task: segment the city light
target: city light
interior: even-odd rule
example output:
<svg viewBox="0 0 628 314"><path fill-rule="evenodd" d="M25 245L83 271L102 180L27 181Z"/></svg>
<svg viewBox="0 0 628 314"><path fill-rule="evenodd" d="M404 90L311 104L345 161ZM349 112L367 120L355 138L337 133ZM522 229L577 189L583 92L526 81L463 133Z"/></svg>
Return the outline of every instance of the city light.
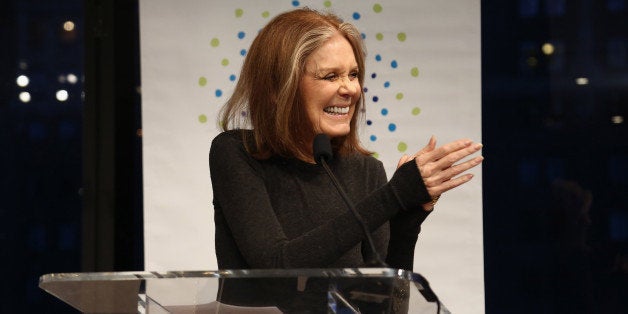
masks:
<svg viewBox="0 0 628 314"><path fill-rule="evenodd" d="M68 83L72 84L76 84L78 80L78 77L74 74L71 73L67 75L67 79L66 77Z"/></svg>
<svg viewBox="0 0 628 314"><path fill-rule="evenodd" d="M23 87L24 87L28 86L29 82L29 78L28 77L24 75L19 75L21 76L18 76L16 81L18 86Z"/></svg>
<svg viewBox="0 0 628 314"><path fill-rule="evenodd" d="M31 98L31 96L29 92L22 92L19 94L19 98L23 103L27 103L30 102Z"/></svg>
<svg viewBox="0 0 628 314"><path fill-rule="evenodd" d="M64 30L69 32L74 30L75 29L75 25L74 22L70 21L66 21L63 25Z"/></svg>
<svg viewBox="0 0 628 314"><path fill-rule="evenodd" d="M617 115L611 117L611 120L613 124L622 124L624 120L623 116Z"/></svg>
<svg viewBox="0 0 628 314"><path fill-rule="evenodd" d="M551 55L554 53L555 49L554 45L550 43L546 43L542 45L542 52L546 55Z"/></svg>
<svg viewBox="0 0 628 314"><path fill-rule="evenodd" d="M57 100L63 102L67 100L69 96L68 92L65 90L60 90L56 92L56 96Z"/></svg>
<svg viewBox="0 0 628 314"><path fill-rule="evenodd" d="M575 83L578 85L588 85L589 83L589 79L585 77L580 77L575 79Z"/></svg>

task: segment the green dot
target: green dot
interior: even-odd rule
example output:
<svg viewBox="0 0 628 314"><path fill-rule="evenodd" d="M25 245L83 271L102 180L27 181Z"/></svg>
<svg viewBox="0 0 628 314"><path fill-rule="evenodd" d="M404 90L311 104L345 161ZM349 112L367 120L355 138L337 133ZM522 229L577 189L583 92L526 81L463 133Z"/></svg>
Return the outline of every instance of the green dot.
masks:
<svg viewBox="0 0 628 314"><path fill-rule="evenodd" d="M381 13L382 11L382 6L378 3L376 3L373 7L373 11L376 13Z"/></svg>
<svg viewBox="0 0 628 314"><path fill-rule="evenodd" d="M396 99L399 100L403 99L404 95L404 94L400 92L401 93L397 93L396 95Z"/></svg>
<svg viewBox="0 0 628 314"><path fill-rule="evenodd" d="M414 77L418 77L419 73L419 71L417 67L413 67L411 70L411 75Z"/></svg>
<svg viewBox="0 0 628 314"><path fill-rule="evenodd" d="M401 32L397 34L397 37L400 42L404 42L405 41L407 36L406 37L406 33L402 32Z"/></svg>
<svg viewBox="0 0 628 314"><path fill-rule="evenodd" d="M270 14L268 11L264 11L262 14L263 19L264 18L268 18Z"/></svg>
<svg viewBox="0 0 628 314"><path fill-rule="evenodd" d="M243 9L239 8L235 10L235 14L236 18L238 18L242 16L243 14Z"/></svg>
<svg viewBox="0 0 628 314"><path fill-rule="evenodd" d="M203 114L202 114L198 116L198 121L201 123L206 123L207 121L207 116Z"/></svg>
<svg viewBox="0 0 628 314"><path fill-rule="evenodd" d="M207 78L203 77L200 77L198 81L199 86L205 86L207 83Z"/></svg>
<svg viewBox="0 0 628 314"><path fill-rule="evenodd" d="M218 47L220 43L219 39L217 38L213 38L210 43L211 46L214 47Z"/></svg>
<svg viewBox="0 0 628 314"><path fill-rule="evenodd" d="M323 4L324 6L328 8L331 7L332 4L331 1L325 1Z"/></svg>
<svg viewBox="0 0 628 314"><path fill-rule="evenodd" d="M414 107L412 110L412 115L416 115L415 116L420 114L421 110L419 107Z"/></svg>
<svg viewBox="0 0 628 314"><path fill-rule="evenodd" d="M373 152L372 155L374 158L379 159L379 154L377 152Z"/></svg>
<svg viewBox="0 0 628 314"><path fill-rule="evenodd" d="M225 58L221 60L221 65L224 66L228 66L229 64L229 59Z"/></svg>
<svg viewBox="0 0 628 314"><path fill-rule="evenodd" d="M397 147L398 151L403 153L404 152L407 150L407 144L404 142L399 142L398 146Z"/></svg>
<svg viewBox="0 0 628 314"><path fill-rule="evenodd" d="M376 35L376 39L379 41L383 40L383 36L384 37L382 33L377 33Z"/></svg>

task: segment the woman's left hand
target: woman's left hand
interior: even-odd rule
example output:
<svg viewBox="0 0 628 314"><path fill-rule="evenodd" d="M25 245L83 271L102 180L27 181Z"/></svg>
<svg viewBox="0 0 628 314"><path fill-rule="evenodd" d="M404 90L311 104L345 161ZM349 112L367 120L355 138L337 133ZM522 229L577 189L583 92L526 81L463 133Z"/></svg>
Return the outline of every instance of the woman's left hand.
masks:
<svg viewBox="0 0 628 314"><path fill-rule="evenodd" d="M473 142L467 139L463 139L452 142L436 148L436 139L432 136L428 144L422 149L416 153L410 156L405 155L399 160L398 167L407 162L414 159L419 169L425 185L433 201L423 205L423 208L428 211L433 209L435 202L443 193L463 184L472 179L473 174L458 175L478 165L483 161L483 157L479 156L463 162L457 163L462 159L481 150L482 144Z"/></svg>

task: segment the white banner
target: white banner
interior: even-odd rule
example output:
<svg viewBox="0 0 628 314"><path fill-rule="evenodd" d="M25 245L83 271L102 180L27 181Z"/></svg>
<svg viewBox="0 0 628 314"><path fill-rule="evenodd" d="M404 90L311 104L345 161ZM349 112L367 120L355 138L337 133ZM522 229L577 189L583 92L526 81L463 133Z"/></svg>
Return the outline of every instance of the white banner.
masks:
<svg viewBox="0 0 628 314"><path fill-rule="evenodd" d="M366 120L361 129L361 141L383 161L390 177L402 153L410 154L423 147L433 134L441 144L463 137L481 141L481 93L480 0L419 1L261 1L151 0L140 2L143 140L145 251L145 270L204 270L217 268L214 251L214 234L212 196L208 165L208 152L211 140L219 133L215 116L232 91L248 48L259 29L278 13L302 6L333 12L356 25L363 33L367 47ZM415 271L426 276L444 304L455 313L484 313L481 169L476 169L471 183L445 194L423 225L415 256Z"/></svg>

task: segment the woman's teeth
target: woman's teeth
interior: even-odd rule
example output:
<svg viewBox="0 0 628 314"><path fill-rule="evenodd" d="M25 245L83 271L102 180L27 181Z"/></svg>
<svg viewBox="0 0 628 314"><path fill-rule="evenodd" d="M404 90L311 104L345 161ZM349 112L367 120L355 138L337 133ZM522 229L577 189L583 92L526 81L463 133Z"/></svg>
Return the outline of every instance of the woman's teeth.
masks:
<svg viewBox="0 0 628 314"><path fill-rule="evenodd" d="M328 107L324 108L324 110L326 113L335 114L348 114L349 112L349 107L341 107L331 106L333 107Z"/></svg>

